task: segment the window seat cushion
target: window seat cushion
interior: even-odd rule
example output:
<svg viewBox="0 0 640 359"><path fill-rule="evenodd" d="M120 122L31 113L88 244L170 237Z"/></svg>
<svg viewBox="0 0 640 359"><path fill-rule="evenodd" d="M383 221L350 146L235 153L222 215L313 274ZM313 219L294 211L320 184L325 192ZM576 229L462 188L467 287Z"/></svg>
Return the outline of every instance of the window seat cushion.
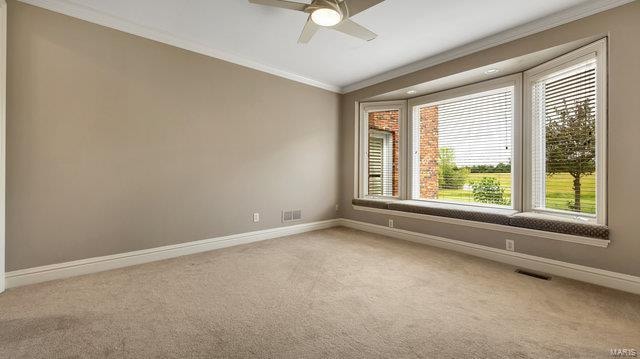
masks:
<svg viewBox="0 0 640 359"><path fill-rule="evenodd" d="M352 204L356 206L390 210L473 221L497 224L556 233L608 240L609 238L609 230L607 226L588 222L580 222L570 219L565 219L560 217L535 213L522 213L512 210L496 208L476 208L469 206L432 202L404 200L376 199L353 199Z"/></svg>
<svg viewBox="0 0 640 359"><path fill-rule="evenodd" d="M393 201L390 200L382 199L353 199L352 202L353 205L366 207L373 208L384 209L388 209L388 204Z"/></svg>
<svg viewBox="0 0 640 359"><path fill-rule="evenodd" d="M607 226L594 223L583 222L578 222L574 220L559 218L555 216L533 213L519 213L511 216L509 223L512 226L538 230L594 238L605 239L609 239L609 230Z"/></svg>
<svg viewBox="0 0 640 359"><path fill-rule="evenodd" d="M428 203L412 201L393 202L388 204L388 209L393 210L420 214L444 217L481 222L508 225L510 216L513 212L499 209L490 209L492 208L480 209L470 208L467 206L445 205L434 203Z"/></svg>

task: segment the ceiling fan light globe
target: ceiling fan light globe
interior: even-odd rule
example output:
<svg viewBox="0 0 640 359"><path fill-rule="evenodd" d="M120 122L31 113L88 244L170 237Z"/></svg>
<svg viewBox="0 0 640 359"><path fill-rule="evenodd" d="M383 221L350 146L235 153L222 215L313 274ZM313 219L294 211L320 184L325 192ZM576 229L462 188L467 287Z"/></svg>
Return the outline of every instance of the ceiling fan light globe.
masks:
<svg viewBox="0 0 640 359"><path fill-rule="evenodd" d="M334 9L326 8L316 9L311 15L311 18L313 22L320 26L327 27L335 26L342 21L342 14Z"/></svg>

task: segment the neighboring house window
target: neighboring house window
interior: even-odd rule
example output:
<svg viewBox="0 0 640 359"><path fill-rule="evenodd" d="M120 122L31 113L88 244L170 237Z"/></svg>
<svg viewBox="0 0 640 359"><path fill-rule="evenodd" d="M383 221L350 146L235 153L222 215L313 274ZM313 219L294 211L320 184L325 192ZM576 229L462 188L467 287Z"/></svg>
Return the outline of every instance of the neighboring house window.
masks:
<svg viewBox="0 0 640 359"><path fill-rule="evenodd" d="M410 106L413 110L412 125L412 199L439 201L486 206L513 207L513 163L516 145L513 136L515 112L514 98L516 86L521 78L512 76L507 78L425 96L410 101Z"/></svg>
<svg viewBox="0 0 640 359"><path fill-rule="evenodd" d="M364 155L360 160L360 178L359 189L361 196L384 197L400 197L402 187L401 160L402 148L401 144L402 138L401 132L404 115L404 103L390 103L379 103L374 106L362 106L361 111L361 121L360 126L361 138L361 151Z"/></svg>
<svg viewBox="0 0 640 359"><path fill-rule="evenodd" d="M369 133L368 185L369 195L380 196L397 196L397 182L398 176L397 165L397 161L394 162L394 153L398 151L397 145L394 146L394 134L398 131L383 131L370 128Z"/></svg>
<svg viewBox="0 0 640 359"><path fill-rule="evenodd" d="M480 207L500 207L521 212L532 212L606 224L606 68L606 38L521 73L399 102L362 103L360 107L359 138L359 175L355 191L361 197L393 197L406 200L437 201L441 207L447 203ZM410 110L410 116L405 116L406 105Z"/></svg>
<svg viewBox="0 0 640 359"><path fill-rule="evenodd" d="M525 186L527 194L525 201L527 210L601 222L605 223L605 182L606 118L606 44L603 40L525 72L527 110L525 114L528 144Z"/></svg>

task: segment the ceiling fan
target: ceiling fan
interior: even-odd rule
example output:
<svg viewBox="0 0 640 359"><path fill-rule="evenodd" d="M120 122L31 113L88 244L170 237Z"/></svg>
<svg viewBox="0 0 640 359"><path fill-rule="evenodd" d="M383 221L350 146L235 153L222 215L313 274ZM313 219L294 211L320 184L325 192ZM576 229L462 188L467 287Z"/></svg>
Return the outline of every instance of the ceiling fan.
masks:
<svg viewBox="0 0 640 359"><path fill-rule="evenodd" d="M325 27L368 41L375 39L378 36L373 32L351 20L350 17L355 15L385 0L314 0L309 4L283 0L249 0L250 3L275 7L304 12L310 15L297 42L305 44L308 43L320 27Z"/></svg>

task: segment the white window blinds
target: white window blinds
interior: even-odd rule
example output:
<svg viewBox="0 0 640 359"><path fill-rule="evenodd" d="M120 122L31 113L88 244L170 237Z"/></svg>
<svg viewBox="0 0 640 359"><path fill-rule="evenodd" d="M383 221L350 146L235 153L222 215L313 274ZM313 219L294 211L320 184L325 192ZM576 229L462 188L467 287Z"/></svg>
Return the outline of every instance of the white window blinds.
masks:
<svg viewBox="0 0 640 359"><path fill-rule="evenodd" d="M419 155L419 161L414 162L413 183L420 188L413 190L414 198L485 205L511 206L512 158L513 149L512 143L514 88L513 86L445 100L420 106L414 113L413 132L414 156Z"/></svg>
<svg viewBox="0 0 640 359"><path fill-rule="evenodd" d="M533 207L539 209L565 211L591 216L596 214L596 175L598 171L596 164L597 68L596 57L562 68L534 82L532 88L532 171L532 183Z"/></svg>

